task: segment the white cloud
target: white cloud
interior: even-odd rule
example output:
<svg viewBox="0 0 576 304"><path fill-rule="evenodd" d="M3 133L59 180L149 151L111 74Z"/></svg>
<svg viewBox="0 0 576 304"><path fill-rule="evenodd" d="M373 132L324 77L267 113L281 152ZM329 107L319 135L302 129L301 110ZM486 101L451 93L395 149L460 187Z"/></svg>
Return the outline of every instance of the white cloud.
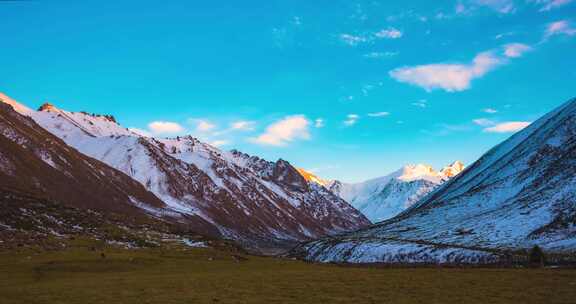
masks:
<svg viewBox="0 0 576 304"><path fill-rule="evenodd" d="M482 110L482 111L486 113L493 114L499 112L495 109L491 108L486 108Z"/></svg>
<svg viewBox="0 0 576 304"><path fill-rule="evenodd" d="M246 121L243 120L239 121L231 122L230 127L231 130L246 131L250 131L254 130L255 124L255 122L251 121Z"/></svg>
<svg viewBox="0 0 576 304"><path fill-rule="evenodd" d="M317 118L314 123L314 125L316 128L320 128L324 127L325 124L323 119L321 118Z"/></svg>
<svg viewBox="0 0 576 304"><path fill-rule="evenodd" d="M545 32L545 38L548 38L552 36L557 35L563 34L571 36L576 34L576 29L572 28L567 20L561 20L548 24L548 25Z"/></svg>
<svg viewBox="0 0 576 304"><path fill-rule="evenodd" d="M503 63L503 60L490 52L484 52L477 55L470 64L442 63L398 68L390 71L389 75L398 81L407 83L421 87L428 91L436 89L442 89L449 92L462 91L468 89L472 80L479 78Z"/></svg>
<svg viewBox="0 0 576 304"><path fill-rule="evenodd" d="M387 28L389 29L384 29L377 32L373 35L379 38L388 39L397 39L402 37L403 35L403 33L397 29L395 28Z"/></svg>
<svg viewBox="0 0 576 304"><path fill-rule="evenodd" d="M475 120L474 118L473 123L482 127L484 127L483 131L491 133L504 133L515 132L520 130L524 128L530 124L530 122L518 121L514 121L504 122L498 123L492 120L484 118L480 118Z"/></svg>
<svg viewBox="0 0 576 304"><path fill-rule="evenodd" d="M344 122L344 125L347 126L353 126L358 121L359 117L359 115L355 114L349 114L348 113L347 118Z"/></svg>
<svg viewBox="0 0 576 304"><path fill-rule="evenodd" d="M391 113L387 112L376 112L367 114L369 117L384 117L389 115Z"/></svg>
<svg viewBox="0 0 576 304"><path fill-rule="evenodd" d="M291 116L288 116L268 126L265 132L257 137L249 139L252 142L263 145L280 146L286 146L288 143L299 139L304 140L308 140L310 137L308 129L310 123L304 115L295 115Z"/></svg>
<svg viewBox="0 0 576 304"><path fill-rule="evenodd" d="M184 131L183 127L177 123L173 122L159 121L155 121L148 124L148 128L150 129L152 133L159 134L172 133L176 133Z"/></svg>
<svg viewBox="0 0 576 304"><path fill-rule="evenodd" d="M530 125L530 122L518 121L510 121L512 122L508 122L500 123L494 126L487 128L484 129L484 132L497 133L502 133L515 132L520 130Z"/></svg>
<svg viewBox="0 0 576 304"><path fill-rule="evenodd" d="M474 123L477 125L486 127L488 126L492 126L496 124L491 120L484 118L480 118L478 119L474 119L473 122Z"/></svg>
<svg viewBox="0 0 576 304"><path fill-rule="evenodd" d="M530 51L531 47L527 45L519 43L512 43L504 46L504 53L506 57L513 58L521 57L524 53Z"/></svg>

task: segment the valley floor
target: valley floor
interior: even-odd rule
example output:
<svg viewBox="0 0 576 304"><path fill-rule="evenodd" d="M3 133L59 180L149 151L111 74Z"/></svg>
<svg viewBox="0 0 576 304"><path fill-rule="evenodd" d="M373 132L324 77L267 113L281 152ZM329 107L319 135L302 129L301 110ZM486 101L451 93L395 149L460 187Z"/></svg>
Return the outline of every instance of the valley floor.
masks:
<svg viewBox="0 0 576 304"><path fill-rule="evenodd" d="M292 260L241 255L226 251L205 248L147 249L130 250L107 248L95 250L89 246L76 246L65 250L48 252L25 249L0 252L0 304L25 303L221 303L473 303L573 303L576 298L576 269L412 268L376 268L310 264Z"/></svg>

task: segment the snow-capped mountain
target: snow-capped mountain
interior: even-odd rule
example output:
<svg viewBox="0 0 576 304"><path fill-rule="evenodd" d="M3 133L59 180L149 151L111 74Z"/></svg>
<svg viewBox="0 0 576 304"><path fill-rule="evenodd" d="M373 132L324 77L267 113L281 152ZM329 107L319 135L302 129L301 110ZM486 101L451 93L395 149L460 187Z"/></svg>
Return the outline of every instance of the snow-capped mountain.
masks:
<svg viewBox="0 0 576 304"><path fill-rule="evenodd" d="M462 258L471 262L491 253L481 253L480 249L501 250L512 250L525 249L538 245L548 252L574 252L576 248L576 148L576 98L549 113L489 151L464 171L396 217L368 228L333 238L309 243L300 248L301 252L307 259L322 261L345 261L354 262L397 261L407 257L421 261L451 261Z"/></svg>
<svg viewBox="0 0 576 304"><path fill-rule="evenodd" d="M70 207L125 214L132 217L150 216L162 219L170 219L186 225L189 229L205 235L220 236L217 228L196 215L183 215L167 212L165 203L127 175L99 161L84 155L69 146L59 138L46 131L31 119L16 112L11 106L0 102L0 190L10 193L14 193L57 201ZM13 108L23 111L28 109L17 105ZM1 95L0 99L14 102Z"/></svg>
<svg viewBox="0 0 576 304"><path fill-rule="evenodd" d="M99 160L123 172L140 183L164 202L167 210L187 215L196 215L216 226L224 237L245 241L247 246L269 243L276 240L280 242L304 240L359 228L370 223L365 217L343 200L319 185L307 182L286 160L271 162L236 151L222 151L192 137L160 138L147 137L120 126L112 116L91 114L84 112L67 112L47 103L37 111L30 110L5 96L0 96L5 102L10 103L21 113L29 116L40 125L82 153Z"/></svg>
<svg viewBox="0 0 576 304"><path fill-rule="evenodd" d="M302 168L297 168L297 170L304 179L308 181L328 188L333 182L334 181L323 179L308 171Z"/></svg>
<svg viewBox="0 0 576 304"><path fill-rule="evenodd" d="M400 169L388 175L363 182L351 184L338 181L325 182L327 187L333 192L338 195L359 210L373 222L377 222L388 219L400 213L440 185L463 170L464 166L460 161L457 161L439 171L435 171L431 166L422 164L412 165L407 165Z"/></svg>

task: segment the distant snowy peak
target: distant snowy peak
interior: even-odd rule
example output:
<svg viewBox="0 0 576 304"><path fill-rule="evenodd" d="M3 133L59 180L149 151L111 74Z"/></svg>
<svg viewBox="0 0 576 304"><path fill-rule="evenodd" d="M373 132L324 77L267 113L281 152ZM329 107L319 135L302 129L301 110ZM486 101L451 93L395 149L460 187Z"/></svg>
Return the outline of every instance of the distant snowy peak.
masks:
<svg viewBox="0 0 576 304"><path fill-rule="evenodd" d="M404 166L401 170L401 175L396 178L399 180L408 182L421 179L430 181L436 183L440 183L455 176L461 172L464 168L463 163L459 161L455 161L450 165L443 168L439 171L434 170L432 166L424 164L410 165Z"/></svg>
<svg viewBox="0 0 576 304"><path fill-rule="evenodd" d="M445 167L440 171L440 175L448 178L452 178L460 173L464 170L464 165L461 161L456 161L450 165Z"/></svg>
<svg viewBox="0 0 576 304"><path fill-rule="evenodd" d="M376 222L391 218L408 208L446 181L460 173L465 168L461 161L456 161L437 172L431 165L421 164L406 165L398 170L388 175L359 183L350 184L337 181L331 181L327 183L327 188L331 191L351 204L372 221Z"/></svg>
<svg viewBox="0 0 576 304"><path fill-rule="evenodd" d="M419 179L431 179L434 181L440 177L438 172L435 171L432 166L424 164L418 164L414 165L408 165L404 166L401 170L397 171L400 175L396 179L407 182Z"/></svg>

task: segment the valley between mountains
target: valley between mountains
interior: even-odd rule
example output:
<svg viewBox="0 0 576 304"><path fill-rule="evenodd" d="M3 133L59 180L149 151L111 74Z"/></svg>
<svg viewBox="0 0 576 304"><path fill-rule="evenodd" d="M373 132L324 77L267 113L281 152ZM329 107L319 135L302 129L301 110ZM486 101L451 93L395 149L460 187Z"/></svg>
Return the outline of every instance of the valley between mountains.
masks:
<svg viewBox="0 0 576 304"><path fill-rule="evenodd" d="M121 126L113 116L63 110L51 103L34 110L0 93L0 198L2 205L0 216L0 249L29 248L62 248L70 238L88 238L121 248L138 248L176 246L227 248L234 251L267 254L276 254L316 262L410 264L496 264L526 256L526 251L536 245L561 261L569 261L576 253L576 144L576 100L568 101L489 151L477 161L467 166L457 160L438 171L425 164L405 165L395 172L362 183L350 184L335 180L325 180L286 160L269 161L234 150L224 151L190 136L167 138L146 136Z"/></svg>

